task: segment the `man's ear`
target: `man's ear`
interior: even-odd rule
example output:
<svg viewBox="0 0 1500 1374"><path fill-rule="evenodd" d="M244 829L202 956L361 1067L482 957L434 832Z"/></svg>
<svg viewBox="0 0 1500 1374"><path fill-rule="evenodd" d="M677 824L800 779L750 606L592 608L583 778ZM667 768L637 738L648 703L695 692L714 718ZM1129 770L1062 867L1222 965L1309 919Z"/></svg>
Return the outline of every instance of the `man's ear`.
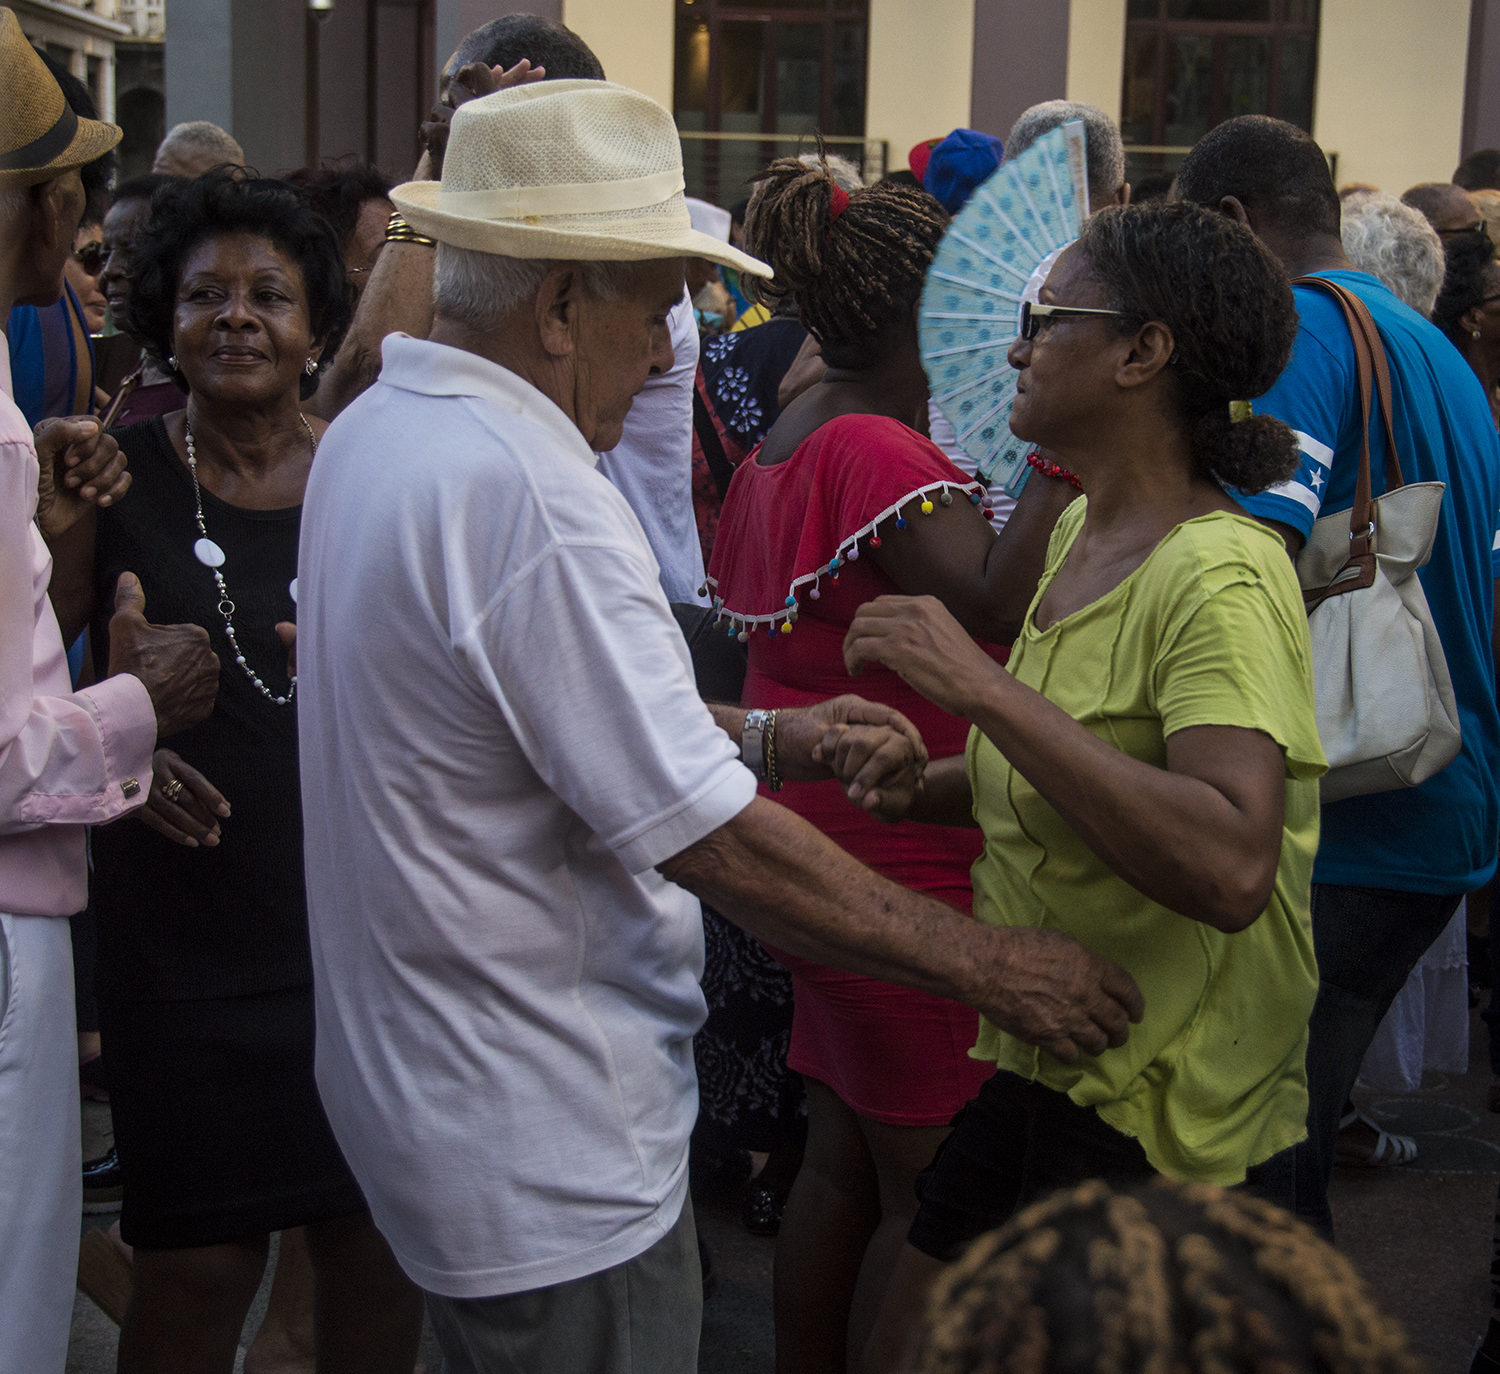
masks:
<svg viewBox="0 0 1500 1374"><path fill-rule="evenodd" d="M1221 213L1234 220L1245 227L1250 228L1250 220L1247 212L1241 201L1237 197L1230 195L1222 197L1218 208Z"/></svg>
<svg viewBox="0 0 1500 1374"><path fill-rule="evenodd" d="M575 265L560 262L548 271L535 298L536 321L541 342L545 351L554 358L570 356L574 353L580 303L583 292L581 279Z"/></svg>

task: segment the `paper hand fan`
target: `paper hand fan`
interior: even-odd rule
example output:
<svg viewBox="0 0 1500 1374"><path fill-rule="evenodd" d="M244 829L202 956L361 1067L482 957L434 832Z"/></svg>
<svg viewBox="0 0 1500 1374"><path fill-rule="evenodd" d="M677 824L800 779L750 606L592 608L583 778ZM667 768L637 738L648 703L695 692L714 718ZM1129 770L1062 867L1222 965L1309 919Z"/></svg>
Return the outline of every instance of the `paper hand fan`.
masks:
<svg viewBox="0 0 1500 1374"><path fill-rule="evenodd" d="M1050 131L984 182L957 214L940 243L925 282L919 317L920 347L933 398L984 479L1015 496L1031 472L1024 460L1032 445L1013 436L1008 423L1019 376L1006 359L1007 350L1017 336L1023 293L1041 263L1077 238L1087 209L1083 125L1075 121Z"/></svg>

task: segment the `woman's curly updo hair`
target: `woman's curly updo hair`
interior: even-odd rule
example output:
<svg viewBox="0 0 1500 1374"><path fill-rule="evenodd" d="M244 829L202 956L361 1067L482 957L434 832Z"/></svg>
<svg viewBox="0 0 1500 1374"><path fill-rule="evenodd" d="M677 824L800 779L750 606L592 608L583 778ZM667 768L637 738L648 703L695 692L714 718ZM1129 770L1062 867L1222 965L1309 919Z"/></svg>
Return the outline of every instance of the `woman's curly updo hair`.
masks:
<svg viewBox="0 0 1500 1374"><path fill-rule="evenodd" d="M337 238L327 220L314 211L296 188L285 182L232 169L211 172L192 180L174 180L153 192L150 223L132 250L132 283L122 327L165 359L172 355L173 322L183 264L195 246L218 235L243 234L258 236L273 244L299 267L306 293L312 336L324 344L318 368L330 362L351 320L353 293L347 279ZM300 378L303 400L317 388L317 374ZM174 371L174 379L186 389L186 379Z"/></svg>
<svg viewBox="0 0 1500 1374"><path fill-rule="evenodd" d="M1330 1374L1418 1374L1423 1365L1411 1353L1398 1322L1382 1313L1350 1263L1293 1216L1249 1194L1162 1179L1124 1195L1097 1180L1040 1201L976 1242L934 1285L924 1329L905 1369L911 1374Z"/></svg>
<svg viewBox="0 0 1500 1374"><path fill-rule="evenodd" d="M1261 414L1231 422L1230 403L1259 397L1273 386L1287 365L1298 328L1298 316L1288 278L1281 264L1248 229L1227 217L1192 203L1156 201L1143 206L1111 207L1087 220L1078 242L1095 279L1106 289L1110 307L1124 313L1116 323L1122 333L1132 334L1152 320L1168 326L1176 346L1170 371L1178 383L1182 416L1198 472L1251 495L1292 476L1299 460L1292 430L1275 418Z"/></svg>
<svg viewBox="0 0 1500 1374"><path fill-rule="evenodd" d="M827 163L821 159L811 166L796 158L780 158L758 175L746 216L747 249L774 269L772 280L757 279L754 288L760 300L773 307L789 296L795 298L801 323L818 339L825 361L832 367L859 369L872 365L907 321L921 293L924 276L950 218L939 202L923 190L887 182L846 193L837 187ZM835 217L832 213L836 196L847 196L847 206Z"/></svg>

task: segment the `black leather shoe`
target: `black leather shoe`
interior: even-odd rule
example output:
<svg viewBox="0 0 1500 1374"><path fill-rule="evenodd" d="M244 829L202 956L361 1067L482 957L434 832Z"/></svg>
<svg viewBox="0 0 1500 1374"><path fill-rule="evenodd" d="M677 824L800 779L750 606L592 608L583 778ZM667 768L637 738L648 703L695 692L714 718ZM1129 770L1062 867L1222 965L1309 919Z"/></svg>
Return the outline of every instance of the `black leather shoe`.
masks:
<svg viewBox="0 0 1500 1374"><path fill-rule="evenodd" d="M753 1235L775 1237L779 1232L783 1213L789 1193L753 1183L743 1195L741 1201L741 1217L744 1228Z"/></svg>
<svg viewBox="0 0 1500 1374"><path fill-rule="evenodd" d="M122 1174L115 1147L111 1146L105 1156L83 1163L83 1213L88 1214L112 1213L120 1209L124 1191Z"/></svg>

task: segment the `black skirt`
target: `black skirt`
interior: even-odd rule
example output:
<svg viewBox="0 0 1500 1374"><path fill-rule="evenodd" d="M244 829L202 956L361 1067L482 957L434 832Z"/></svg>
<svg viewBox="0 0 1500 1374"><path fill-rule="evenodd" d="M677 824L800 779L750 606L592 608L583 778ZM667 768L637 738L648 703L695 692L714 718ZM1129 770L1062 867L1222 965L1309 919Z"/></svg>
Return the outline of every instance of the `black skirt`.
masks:
<svg viewBox="0 0 1500 1374"><path fill-rule="evenodd" d="M148 1002L101 999L101 1027L109 1068L112 1117L125 1188L120 1231L125 1242L148 1249L173 1249L224 1243L361 1211L366 1204L331 1132L314 1080L314 1009L312 988L301 987L233 998Z"/></svg>

